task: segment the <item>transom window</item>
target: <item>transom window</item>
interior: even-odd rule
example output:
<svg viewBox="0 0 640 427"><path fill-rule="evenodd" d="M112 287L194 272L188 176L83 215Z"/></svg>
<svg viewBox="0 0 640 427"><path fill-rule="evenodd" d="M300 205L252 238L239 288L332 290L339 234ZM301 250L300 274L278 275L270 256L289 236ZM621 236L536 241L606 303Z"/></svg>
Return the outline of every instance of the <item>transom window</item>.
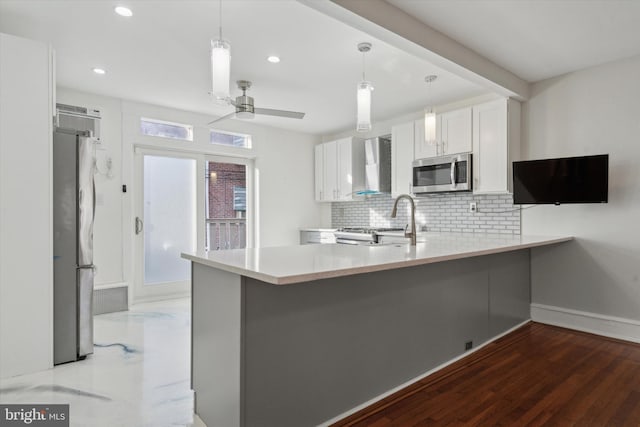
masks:
<svg viewBox="0 0 640 427"><path fill-rule="evenodd" d="M141 132L143 135L176 139L188 141L193 141L193 126L189 125L147 118L141 118Z"/></svg>
<svg viewBox="0 0 640 427"><path fill-rule="evenodd" d="M210 144L216 144L236 147L247 148L251 148L251 137L248 135L225 132L223 132L216 130L210 130Z"/></svg>

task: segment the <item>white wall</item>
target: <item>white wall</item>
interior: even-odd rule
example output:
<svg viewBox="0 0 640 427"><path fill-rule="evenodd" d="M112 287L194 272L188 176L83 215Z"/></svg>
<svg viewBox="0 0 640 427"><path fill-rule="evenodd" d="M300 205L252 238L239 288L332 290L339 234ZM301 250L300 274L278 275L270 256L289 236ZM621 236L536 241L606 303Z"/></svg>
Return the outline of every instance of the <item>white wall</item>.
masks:
<svg viewBox="0 0 640 427"><path fill-rule="evenodd" d="M257 125L247 121L229 120L218 124L217 129L252 135L253 150L245 150L229 147L217 147L208 143L208 128L206 124L213 118L206 115L80 92L64 88L58 88L58 102L97 108L102 111L102 144L114 161L113 180L99 175L96 180L97 192L104 202L97 205L94 234L95 262L98 266L97 285L117 283L131 284L133 279L133 198L135 191L133 147L138 146L173 150L186 149L215 155L254 158L258 179L259 218L257 239L260 246L271 246L295 244L299 242L298 228L313 226L328 226L330 222L330 206L324 206L314 201L313 145L321 139L316 136ZM144 136L139 133L139 120L141 116L194 125L194 142L188 143ZM123 194L121 190L123 184L127 185L128 192Z"/></svg>
<svg viewBox="0 0 640 427"><path fill-rule="evenodd" d="M346 137L371 138L391 134L393 126L424 118L424 110L420 110L415 112L400 116L391 118L381 121L373 121L371 131L367 132L357 132L355 129L355 122L353 127L331 135L323 135L322 141L330 141ZM487 94L433 107L434 112L438 114L490 101L499 98L497 94L490 93Z"/></svg>
<svg viewBox="0 0 640 427"><path fill-rule="evenodd" d="M0 34L0 331L0 377L3 378L51 368L53 364L53 332L51 319L53 310L52 181L51 74L48 45L4 34Z"/></svg>
<svg viewBox="0 0 640 427"><path fill-rule="evenodd" d="M112 169L113 177L109 178L101 174L95 175L96 195L96 215L94 225L94 259L97 267L95 279L95 285L117 284L125 282L123 269L122 234L122 201L124 196L121 191L122 177L121 158L122 136L122 102L118 99L79 92L60 87L57 90L57 102L65 104L95 108L101 110L101 149L97 150L98 167L101 171L105 171L107 157L111 157L113 165Z"/></svg>
<svg viewBox="0 0 640 427"><path fill-rule="evenodd" d="M529 159L609 153L609 204L541 206L523 211L522 224L523 234L572 235L576 238L574 242L532 251L532 302L536 304L562 308L565 323L579 323L582 316L612 316L631 320L637 333L640 328L640 258L640 86L640 56L549 79L532 85L531 97L523 108L523 157ZM586 313L571 314L567 309ZM612 335L625 335L614 331Z"/></svg>

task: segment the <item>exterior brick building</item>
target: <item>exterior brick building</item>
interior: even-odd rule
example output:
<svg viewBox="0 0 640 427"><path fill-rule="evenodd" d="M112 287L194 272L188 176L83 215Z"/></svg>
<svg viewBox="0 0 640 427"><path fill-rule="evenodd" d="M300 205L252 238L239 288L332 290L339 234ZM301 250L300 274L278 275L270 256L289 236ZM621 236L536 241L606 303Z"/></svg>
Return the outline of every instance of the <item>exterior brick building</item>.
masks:
<svg viewBox="0 0 640 427"><path fill-rule="evenodd" d="M231 164L227 163L218 163L210 162L208 169L209 184L208 189L209 196L208 201L208 218L213 219L223 219L236 218L239 211L244 218L244 209L234 209L234 188L246 188L246 170L244 165ZM236 202L236 208L240 207Z"/></svg>

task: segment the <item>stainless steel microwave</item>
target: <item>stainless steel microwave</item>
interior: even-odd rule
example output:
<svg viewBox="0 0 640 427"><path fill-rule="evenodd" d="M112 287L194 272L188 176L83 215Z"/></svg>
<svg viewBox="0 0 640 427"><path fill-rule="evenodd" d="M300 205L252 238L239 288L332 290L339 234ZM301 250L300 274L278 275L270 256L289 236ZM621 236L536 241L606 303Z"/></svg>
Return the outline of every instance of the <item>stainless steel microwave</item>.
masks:
<svg viewBox="0 0 640 427"><path fill-rule="evenodd" d="M412 190L414 194L445 192L472 191L472 153L457 154L415 160L412 165L413 166L412 177Z"/></svg>

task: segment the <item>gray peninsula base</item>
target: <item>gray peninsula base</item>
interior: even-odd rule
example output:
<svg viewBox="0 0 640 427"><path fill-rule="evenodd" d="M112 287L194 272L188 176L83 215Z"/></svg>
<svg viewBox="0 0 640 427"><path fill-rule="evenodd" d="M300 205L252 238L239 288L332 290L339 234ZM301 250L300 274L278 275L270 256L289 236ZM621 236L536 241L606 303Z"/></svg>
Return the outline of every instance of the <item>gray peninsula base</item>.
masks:
<svg viewBox="0 0 640 427"><path fill-rule="evenodd" d="M403 268L286 285L275 285L193 262L192 269L192 384L196 397L196 412L209 427L292 427L315 426L333 418L412 379L465 352L465 344L472 341L474 347L530 318L530 266L529 249Z"/></svg>

